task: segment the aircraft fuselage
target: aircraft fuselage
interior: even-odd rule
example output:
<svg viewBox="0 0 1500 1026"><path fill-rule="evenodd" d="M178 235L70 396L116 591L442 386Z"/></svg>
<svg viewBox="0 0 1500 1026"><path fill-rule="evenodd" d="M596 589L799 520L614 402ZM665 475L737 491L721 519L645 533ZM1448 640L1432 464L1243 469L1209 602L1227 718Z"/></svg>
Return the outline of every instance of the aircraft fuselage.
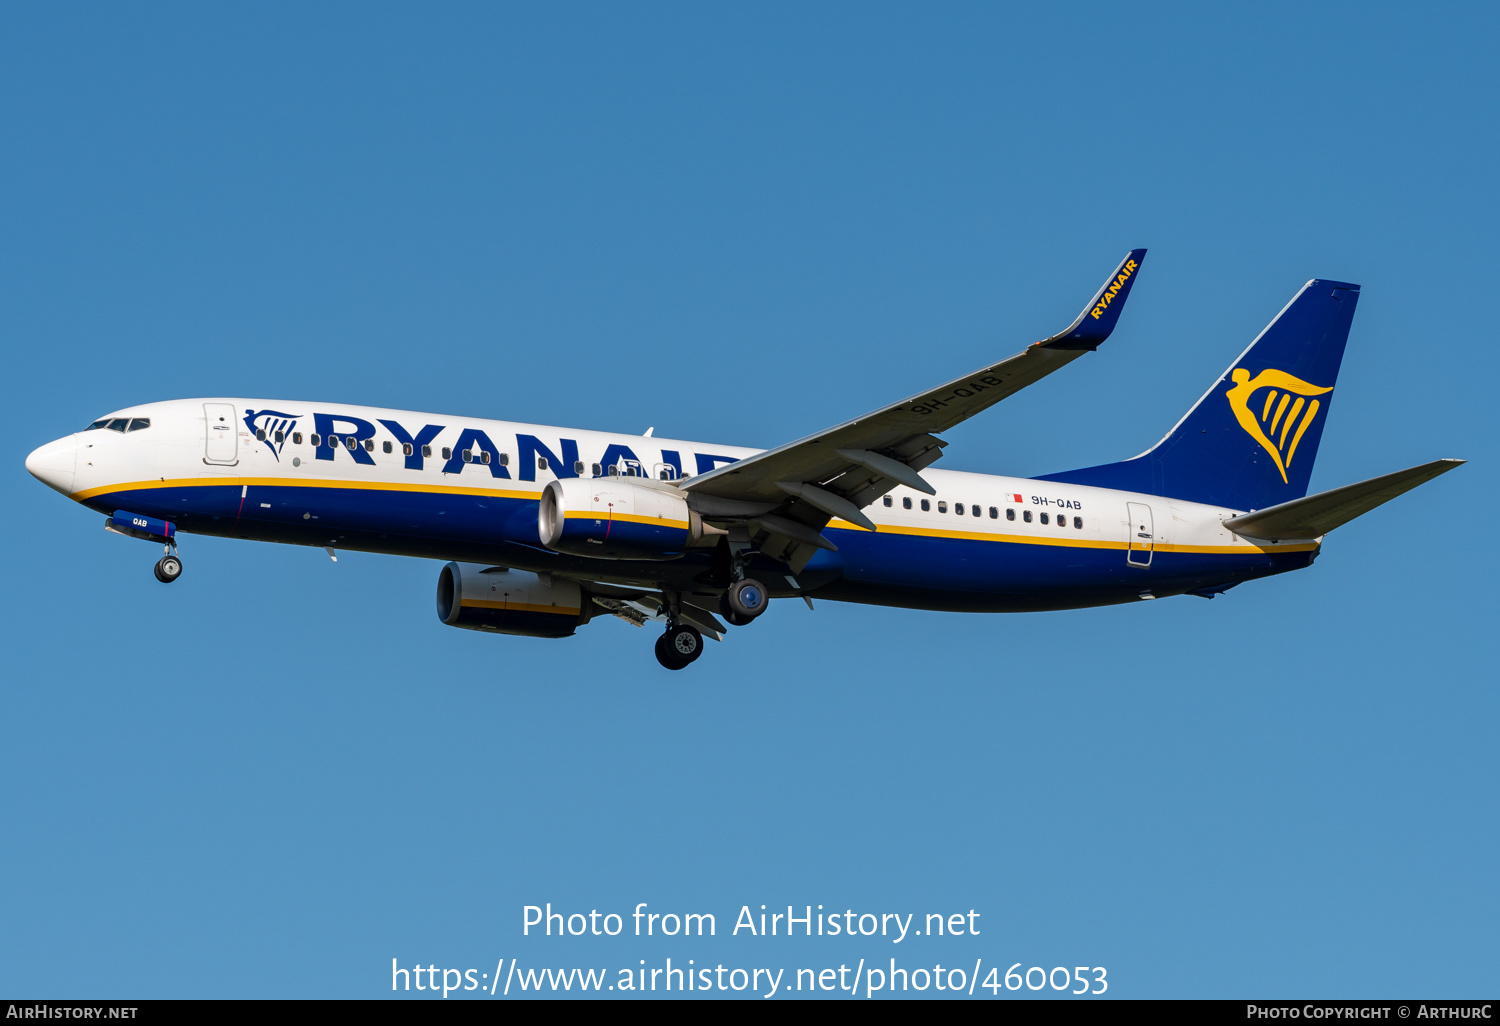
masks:
<svg viewBox="0 0 1500 1026"><path fill-rule="evenodd" d="M49 485L106 516L119 509L172 522L185 533L505 566L545 574L632 586L689 590L717 573L713 547L690 548L670 561L596 559L549 551L538 534L538 501L552 479L616 474L669 482L691 477L761 452L750 448L405 411L320 403L225 398L180 400L133 407L101 419L104 425L43 446L27 464ZM936 610L1000 612L1076 608L1205 591L1309 565L1318 553L1319 539L1254 540L1227 531L1221 522L1241 511L1113 489L933 468L923 471L936 496L899 486L863 510L879 528L873 533L836 518L823 531L838 551L821 551L796 574L769 560L750 566L773 594ZM107 426L113 420L150 423L123 431Z"/></svg>

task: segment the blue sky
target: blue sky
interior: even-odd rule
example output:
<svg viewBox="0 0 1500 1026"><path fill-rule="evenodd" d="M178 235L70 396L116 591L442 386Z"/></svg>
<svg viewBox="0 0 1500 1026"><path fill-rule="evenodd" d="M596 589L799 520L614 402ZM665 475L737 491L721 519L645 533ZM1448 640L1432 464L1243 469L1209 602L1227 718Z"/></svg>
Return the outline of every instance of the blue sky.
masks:
<svg viewBox="0 0 1500 1026"><path fill-rule="evenodd" d="M1117 997L1482 995L1497 985L1495 553L1483 540L1494 505L1496 14L1490 5L908 6L84 5L10 5L0 12L0 329L9 545L1 558L0 993L41 996L382 996L392 958L444 967L635 965L640 959L819 967L862 959L1105 966ZM655 665L648 632L599 621L565 642L485 637L441 626L431 608L438 563L188 537L184 578L168 590L151 578L151 547L119 537L24 473L28 450L126 404L197 395L304 397L770 447L975 368L1064 326L1130 246L1151 250L1119 329L1102 350L951 433L945 467L1033 475L1127 457L1151 445L1308 277L1343 278L1365 287L1312 485L1319 490L1447 455L1471 464L1336 532L1314 568L1223 595L1065 613L976 616L786 602L678 675ZM981 936L889 943L722 937L742 904L922 913L980 911ZM715 912L722 936L701 943L521 937L522 905Z"/></svg>

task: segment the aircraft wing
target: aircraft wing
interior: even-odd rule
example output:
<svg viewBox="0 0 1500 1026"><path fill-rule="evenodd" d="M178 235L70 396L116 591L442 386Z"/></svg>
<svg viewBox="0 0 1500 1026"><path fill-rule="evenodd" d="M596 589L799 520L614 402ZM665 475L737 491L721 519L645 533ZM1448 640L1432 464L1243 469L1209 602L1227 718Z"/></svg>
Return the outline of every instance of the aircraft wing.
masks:
<svg viewBox="0 0 1500 1026"><path fill-rule="evenodd" d="M859 510L900 483L933 494L933 490L917 473L940 457L945 442L935 436L977 414L1098 347L1111 334L1144 258L1145 249L1131 250L1070 327L1006 359L847 422L686 481L682 486L701 515L749 513L758 505L767 515L755 526L783 541L816 548L834 548L819 532L834 515L871 531L875 527ZM791 545L774 545L789 562ZM792 499L791 507L772 513L770 504L780 506Z"/></svg>

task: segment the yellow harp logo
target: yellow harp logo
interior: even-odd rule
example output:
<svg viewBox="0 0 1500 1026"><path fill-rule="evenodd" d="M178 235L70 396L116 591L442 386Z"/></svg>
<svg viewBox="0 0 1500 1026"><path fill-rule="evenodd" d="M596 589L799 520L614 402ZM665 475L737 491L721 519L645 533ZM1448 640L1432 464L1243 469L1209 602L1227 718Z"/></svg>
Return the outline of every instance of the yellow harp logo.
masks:
<svg viewBox="0 0 1500 1026"><path fill-rule="evenodd" d="M1265 369L1252 378L1248 370L1237 368L1230 374L1235 385L1225 394L1237 420L1244 430L1271 454L1284 481L1301 439L1319 412L1321 401L1312 397L1332 392L1332 387L1317 387L1281 370ZM1255 394L1264 389L1266 393L1262 402Z"/></svg>

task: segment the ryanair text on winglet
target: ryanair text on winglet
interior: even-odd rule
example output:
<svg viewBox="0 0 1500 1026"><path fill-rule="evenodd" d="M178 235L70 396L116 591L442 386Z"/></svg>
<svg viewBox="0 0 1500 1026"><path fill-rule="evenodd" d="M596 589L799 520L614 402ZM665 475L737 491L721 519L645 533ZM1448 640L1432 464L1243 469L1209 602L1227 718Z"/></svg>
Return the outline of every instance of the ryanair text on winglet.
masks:
<svg viewBox="0 0 1500 1026"><path fill-rule="evenodd" d="M1097 320L1108 307L1115 296L1134 273L1138 266L1137 262L1132 259L1126 261L1123 269L1114 282L1104 290L1100 299L1089 313Z"/></svg>

